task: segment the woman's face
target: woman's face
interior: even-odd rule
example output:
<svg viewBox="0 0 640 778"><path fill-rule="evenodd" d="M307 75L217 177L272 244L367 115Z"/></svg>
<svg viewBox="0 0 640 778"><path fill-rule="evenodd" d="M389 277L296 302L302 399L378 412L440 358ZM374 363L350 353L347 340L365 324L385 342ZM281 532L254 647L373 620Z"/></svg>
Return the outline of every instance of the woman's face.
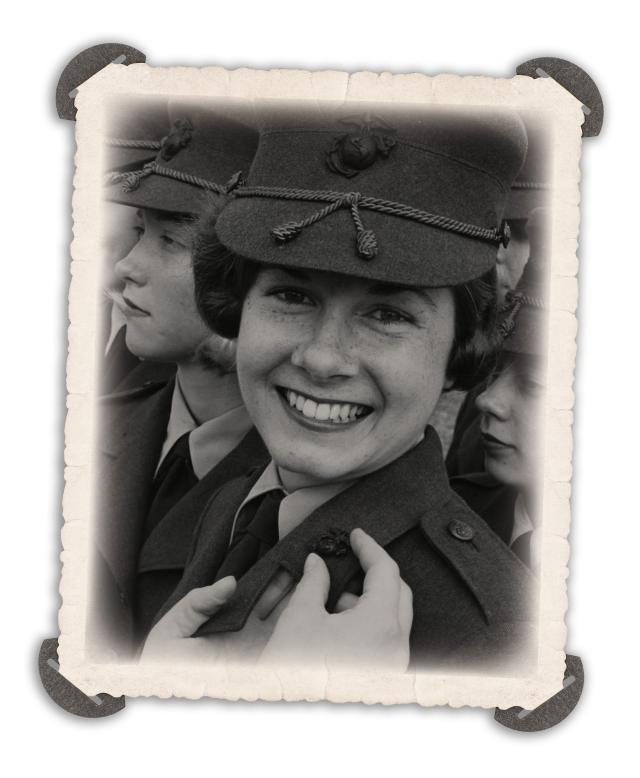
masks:
<svg viewBox="0 0 640 778"><path fill-rule="evenodd" d="M237 365L241 390L249 412L277 465L288 489L318 483L350 480L383 467L417 444L422 435L445 383L446 368L454 337L454 301L449 289L416 290L325 272L275 268L262 270L244 301L237 350Z"/></svg>
<svg viewBox="0 0 640 778"><path fill-rule="evenodd" d="M136 230L139 238L127 255L115 264L115 272L122 285L121 296L114 298L127 319L126 342L129 349L139 358L167 362L179 362L193 360L197 347L212 334L198 315L194 294L194 283L191 259L191 238L188 226L179 220L157 211L142 209L137 212Z"/></svg>
<svg viewBox="0 0 640 778"><path fill-rule="evenodd" d="M523 490L533 490L540 475L541 453L540 417L545 387L544 367L540 360L523 355L514 355L513 359L495 375L485 391L476 398L476 406L482 413L481 430L486 470L501 482Z"/></svg>

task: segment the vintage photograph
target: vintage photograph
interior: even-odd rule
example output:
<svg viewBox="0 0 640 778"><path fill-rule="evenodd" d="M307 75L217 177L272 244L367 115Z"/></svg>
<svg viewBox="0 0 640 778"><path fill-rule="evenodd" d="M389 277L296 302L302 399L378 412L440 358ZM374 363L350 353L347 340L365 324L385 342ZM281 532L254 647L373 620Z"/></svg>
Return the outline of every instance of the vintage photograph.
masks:
<svg viewBox="0 0 640 778"><path fill-rule="evenodd" d="M108 68L79 93L73 258L84 292L70 324L87 328L69 354L91 376L77 408L70 388L68 451L81 442L82 465L68 477L60 654L66 676L92 692L275 699L329 699L485 705L529 703L562 686L571 431L570 404L574 351L574 290L580 109L573 97L528 79L460 81L429 91L401 89L392 96L364 87L355 99L264 93L257 75L238 75L236 93L198 87L175 89L167 78L136 88L135 68Z"/></svg>

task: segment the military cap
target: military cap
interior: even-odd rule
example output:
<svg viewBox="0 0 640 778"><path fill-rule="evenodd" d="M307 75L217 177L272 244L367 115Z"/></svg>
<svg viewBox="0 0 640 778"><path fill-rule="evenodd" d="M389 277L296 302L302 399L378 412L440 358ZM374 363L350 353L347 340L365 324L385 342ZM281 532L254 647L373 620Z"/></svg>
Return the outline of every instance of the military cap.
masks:
<svg viewBox="0 0 640 778"><path fill-rule="evenodd" d="M122 106L121 111L116 114L111 124L109 135L105 142L105 171L127 171L137 169L153 159L160 149L162 139L169 125L169 117L167 101L156 101L137 103L135 108Z"/></svg>
<svg viewBox="0 0 640 778"><path fill-rule="evenodd" d="M245 186L238 188L216 224L216 233L223 244L240 256L259 262L330 271L388 282L418 286L450 286L477 278L495 266L498 245L508 239L503 230L504 208L511 185L523 163L527 142L524 125L516 114L505 110L478 113L444 111L436 107L406 109L403 113L360 110L332 113L311 107L302 111L272 114L261 129L260 143Z"/></svg>
<svg viewBox="0 0 640 778"><path fill-rule="evenodd" d="M501 312L500 331L503 338L503 349L508 352L541 356L546 353L546 336L548 325L549 241L549 211L539 207L531 213L527 226L531 249L529 258L515 290L507 293L504 306Z"/></svg>
<svg viewBox="0 0 640 778"><path fill-rule="evenodd" d="M231 117L225 109L207 108L170 107L169 114L170 123L152 160L127 173L108 175L107 199L127 205L185 214L198 215L206 205L208 193L226 194L235 187L249 168L257 145L258 135L256 130L243 122Z"/></svg>
<svg viewBox="0 0 640 778"><path fill-rule="evenodd" d="M525 120L528 142L526 156L522 167L511 187L505 211L505 217L508 221L517 219L526 220L535 208L544 207L546 198L550 190L548 167L547 141L544 130L534 118L528 116Z"/></svg>

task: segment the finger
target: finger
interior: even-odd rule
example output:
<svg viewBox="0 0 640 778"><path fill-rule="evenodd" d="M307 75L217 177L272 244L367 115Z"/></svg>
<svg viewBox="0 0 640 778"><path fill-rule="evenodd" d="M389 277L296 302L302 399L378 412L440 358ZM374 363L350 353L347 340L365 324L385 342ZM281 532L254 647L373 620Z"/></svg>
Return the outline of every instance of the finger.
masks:
<svg viewBox="0 0 640 778"><path fill-rule="evenodd" d="M362 530L356 529L351 532L350 538L352 549L358 558L365 573L363 585L363 594L360 600L362 604L374 600L379 607L395 610L398 606L399 590L401 581L398 566L386 551L381 546Z"/></svg>
<svg viewBox="0 0 640 778"><path fill-rule="evenodd" d="M356 595L348 592L344 592L339 598L335 608L335 613L341 613L354 607L358 602L360 598Z"/></svg>
<svg viewBox="0 0 640 778"><path fill-rule="evenodd" d="M267 619L273 610L293 587L294 580L291 574L287 571L281 568L270 583L258 602L254 609L256 616L261 620Z"/></svg>
<svg viewBox="0 0 640 778"><path fill-rule="evenodd" d="M305 562L303 576L293 592L287 611L292 608L299 609L301 613L317 611L319 609L323 610L329 593L330 581L329 573L325 563L318 555L310 553Z"/></svg>
<svg viewBox="0 0 640 778"><path fill-rule="evenodd" d="M175 605L158 623L154 628L153 633L154 638L170 639L191 637L206 620L213 615L231 598L236 588L236 579L229 576L209 586L192 590Z"/></svg>

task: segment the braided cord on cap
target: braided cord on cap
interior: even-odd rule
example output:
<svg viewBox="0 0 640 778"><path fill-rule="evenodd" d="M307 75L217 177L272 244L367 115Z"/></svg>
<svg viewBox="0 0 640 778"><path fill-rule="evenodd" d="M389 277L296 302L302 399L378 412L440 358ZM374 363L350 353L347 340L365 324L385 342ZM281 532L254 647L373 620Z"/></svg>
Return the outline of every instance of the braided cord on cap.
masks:
<svg viewBox="0 0 640 778"><path fill-rule="evenodd" d="M508 291L503 305L500 312L503 317L499 325L499 334L506 339L513 333L516 328L518 314L521 308L525 306L541 309L547 308L542 298L536 297L523 292L513 291Z"/></svg>
<svg viewBox="0 0 640 778"><path fill-rule="evenodd" d="M162 145L161 141L146 140L140 139L129 139L109 138L105 141L107 146L118 148L141 149L156 150L154 151L160 150Z"/></svg>
<svg viewBox="0 0 640 778"><path fill-rule="evenodd" d="M516 181L511 185L511 189L518 190L536 190L547 191L551 190L551 185L543 182L529 181L522 180L524 181Z"/></svg>
<svg viewBox="0 0 640 778"><path fill-rule="evenodd" d="M272 187L241 187L235 193L237 197L261 197L277 199L319 202L327 202L328 205L305 219L278 226L272 229L271 234L278 242L285 242L294 238L305 228L324 218L342 207L349 207L356 229L358 254L365 259L372 259L377 253L377 243L374 233L364 227L359 210L361 208L403 218L493 244L506 246L510 238L506 223L499 228L487 228L458 221L448 217L433 214L404 204L363 195L357 191L349 193L326 190L313 190Z"/></svg>
<svg viewBox="0 0 640 778"><path fill-rule="evenodd" d="M141 170L126 172L110 172L106 174L106 184L122 183L122 189L126 192L134 191L139 187L141 180L151 175L159 175L210 191L220 194L227 194L237 187L242 181L242 172L235 173L226 184L222 185L185 172L160 165L158 161L154 160L144 165Z"/></svg>

